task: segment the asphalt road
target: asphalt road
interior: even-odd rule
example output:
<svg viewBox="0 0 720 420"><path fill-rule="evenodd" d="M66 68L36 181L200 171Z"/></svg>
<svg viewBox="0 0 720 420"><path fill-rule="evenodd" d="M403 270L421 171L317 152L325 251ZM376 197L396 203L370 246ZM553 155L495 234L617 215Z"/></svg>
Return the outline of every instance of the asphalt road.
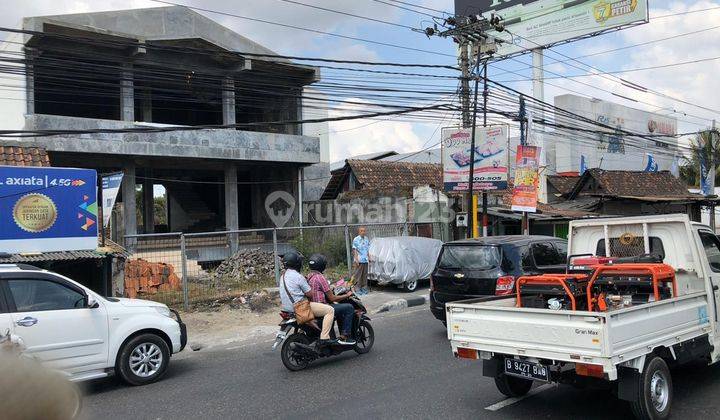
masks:
<svg viewBox="0 0 720 420"><path fill-rule="evenodd" d="M172 361L167 376L160 382L145 387L129 388L110 378L86 384L84 417L94 419L121 419L299 418L356 417L388 419L407 418L519 418L586 419L629 418L631 414L626 403L617 400L607 391L577 389L567 386L546 386L534 395L492 411L485 409L506 399L497 391L492 380L482 376L480 362L454 359L451 353L442 324L435 320L426 308L385 315L372 321L376 336L375 346L369 354L360 356L352 352L320 361L303 372L289 372L283 366L278 352L271 352L269 342L222 350L184 354ZM720 366L707 367L692 365L673 372L675 392L672 418L719 418L720 412Z"/></svg>

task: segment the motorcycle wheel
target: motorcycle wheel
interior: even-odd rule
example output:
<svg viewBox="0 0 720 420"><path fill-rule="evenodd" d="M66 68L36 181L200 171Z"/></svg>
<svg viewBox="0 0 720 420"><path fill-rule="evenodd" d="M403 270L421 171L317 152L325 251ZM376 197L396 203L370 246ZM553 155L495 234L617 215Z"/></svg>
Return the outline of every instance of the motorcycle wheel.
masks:
<svg viewBox="0 0 720 420"><path fill-rule="evenodd" d="M281 349L281 358L284 365L289 371L299 371L304 369L309 365L310 361L295 351L291 349L291 343L300 343L309 345L310 341L306 335L301 333L294 333L286 338Z"/></svg>
<svg viewBox="0 0 720 420"><path fill-rule="evenodd" d="M364 320L359 324L356 334L356 340L357 342L353 349L359 354L364 354L368 353L371 349L374 343L374 331L372 327L368 321Z"/></svg>

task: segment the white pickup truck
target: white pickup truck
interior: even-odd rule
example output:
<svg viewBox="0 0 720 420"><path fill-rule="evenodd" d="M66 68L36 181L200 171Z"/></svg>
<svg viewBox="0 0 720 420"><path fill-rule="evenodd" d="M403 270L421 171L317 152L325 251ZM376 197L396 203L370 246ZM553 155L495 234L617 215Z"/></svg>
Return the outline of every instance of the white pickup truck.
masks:
<svg viewBox="0 0 720 420"><path fill-rule="evenodd" d="M717 303L719 298L720 270L720 241L709 227L691 222L686 215L659 216L579 220L570 223L569 255L586 254L622 257L658 253L675 271L677 296L601 312L589 312L586 307L575 310L517 307L516 296L483 298L450 303L446 307L448 335L455 357L483 360L483 375L494 378L499 391L509 396L519 396L528 392L534 381L610 386L620 399L629 401L636 418L663 419L669 416L673 393L671 375L668 367L700 358L710 364L720 359Z"/></svg>
<svg viewBox="0 0 720 420"><path fill-rule="evenodd" d="M23 264L0 264L0 334L9 335L27 357L33 358L49 368L65 373L70 381L80 381L104 377L116 372L125 382L134 385L141 385L157 381L166 371L171 355L182 350L187 342L186 328L177 312L160 303L137 299L105 298L74 281L56 273Z"/></svg>

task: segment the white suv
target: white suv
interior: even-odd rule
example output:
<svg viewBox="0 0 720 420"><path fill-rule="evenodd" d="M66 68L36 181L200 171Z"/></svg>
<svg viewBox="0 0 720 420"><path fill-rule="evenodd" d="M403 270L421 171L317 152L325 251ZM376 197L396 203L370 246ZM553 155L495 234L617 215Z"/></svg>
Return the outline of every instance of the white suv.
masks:
<svg viewBox="0 0 720 420"><path fill-rule="evenodd" d="M177 312L160 303L137 299L105 298L72 280L55 273L24 264L0 264L0 334L9 332L24 349L24 354L36 359L48 367L66 373L71 381L80 381L108 376L114 372L130 385L142 385L156 381L165 373L172 353L181 352L187 341L186 328Z"/></svg>

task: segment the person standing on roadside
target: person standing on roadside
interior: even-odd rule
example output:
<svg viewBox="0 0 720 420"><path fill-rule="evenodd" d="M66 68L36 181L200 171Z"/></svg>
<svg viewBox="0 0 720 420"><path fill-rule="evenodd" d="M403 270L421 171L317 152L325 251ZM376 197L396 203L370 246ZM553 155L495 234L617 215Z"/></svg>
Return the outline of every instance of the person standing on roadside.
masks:
<svg viewBox="0 0 720 420"><path fill-rule="evenodd" d="M358 235L353 240L352 244L353 258L355 270L354 269L353 278L358 289L357 294L360 295L368 294L368 276L369 254L370 241L366 234L366 227L358 227Z"/></svg>

